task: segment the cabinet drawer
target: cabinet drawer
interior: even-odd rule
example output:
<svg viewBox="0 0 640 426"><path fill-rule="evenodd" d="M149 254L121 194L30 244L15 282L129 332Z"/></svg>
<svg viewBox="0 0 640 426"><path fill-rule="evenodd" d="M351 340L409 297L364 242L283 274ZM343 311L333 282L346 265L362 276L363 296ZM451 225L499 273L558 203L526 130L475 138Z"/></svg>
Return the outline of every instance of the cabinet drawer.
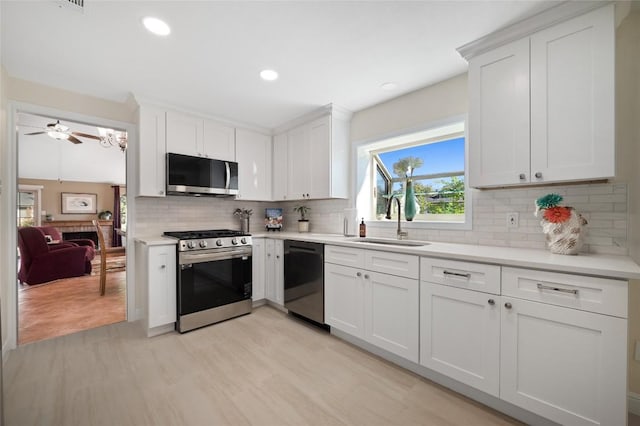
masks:
<svg viewBox="0 0 640 426"><path fill-rule="evenodd" d="M503 267L502 272L502 294L504 295L583 310L626 318L627 310L628 282L623 280L617 280L543 271Z"/></svg>
<svg viewBox="0 0 640 426"><path fill-rule="evenodd" d="M419 275L419 260L418 256L370 250L365 251L365 269L372 271L410 278L418 279Z"/></svg>
<svg viewBox="0 0 640 426"><path fill-rule="evenodd" d="M427 258L421 258L421 272L420 277L421 281L442 284L477 291L495 294L500 294L500 266L443 259Z"/></svg>
<svg viewBox="0 0 640 426"><path fill-rule="evenodd" d="M325 262L359 268L363 268L365 264L364 257L365 250L347 247L327 245L325 245L324 258Z"/></svg>

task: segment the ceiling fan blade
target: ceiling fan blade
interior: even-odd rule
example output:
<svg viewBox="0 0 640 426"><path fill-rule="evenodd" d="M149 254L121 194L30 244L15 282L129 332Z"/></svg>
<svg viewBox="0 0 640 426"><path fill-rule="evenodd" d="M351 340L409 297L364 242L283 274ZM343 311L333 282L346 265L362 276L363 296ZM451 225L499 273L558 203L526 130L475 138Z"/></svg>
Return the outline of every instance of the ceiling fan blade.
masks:
<svg viewBox="0 0 640 426"><path fill-rule="evenodd" d="M40 132L27 133L24 135L36 135L48 133L43 131L42 131Z"/></svg>
<svg viewBox="0 0 640 426"><path fill-rule="evenodd" d="M71 135L68 135L70 136L66 139L75 144L81 144L82 142L82 141Z"/></svg>
<svg viewBox="0 0 640 426"><path fill-rule="evenodd" d="M101 137L85 133L79 132L71 132L71 135L77 136L94 139L97 140L101 140Z"/></svg>

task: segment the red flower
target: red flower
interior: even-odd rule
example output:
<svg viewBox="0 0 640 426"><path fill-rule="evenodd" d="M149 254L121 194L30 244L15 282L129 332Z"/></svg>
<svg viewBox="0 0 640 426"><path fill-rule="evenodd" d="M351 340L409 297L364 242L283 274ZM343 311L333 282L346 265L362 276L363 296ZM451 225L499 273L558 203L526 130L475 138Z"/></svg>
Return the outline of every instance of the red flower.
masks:
<svg viewBox="0 0 640 426"><path fill-rule="evenodd" d="M571 214L571 210L566 207L559 207L558 206L545 209L543 216L547 221L554 223L561 223L566 221L570 218Z"/></svg>

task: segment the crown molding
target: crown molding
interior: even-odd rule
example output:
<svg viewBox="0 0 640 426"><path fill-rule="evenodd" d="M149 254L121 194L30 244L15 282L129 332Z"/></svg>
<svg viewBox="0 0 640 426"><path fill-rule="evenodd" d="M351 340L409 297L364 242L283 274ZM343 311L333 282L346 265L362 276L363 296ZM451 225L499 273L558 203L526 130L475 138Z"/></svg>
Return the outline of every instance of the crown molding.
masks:
<svg viewBox="0 0 640 426"><path fill-rule="evenodd" d="M515 23L462 46L457 49L459 54L468 61L475 56L505 44L528 36L538 31L607 5L613 5L613 1L566 1L558 5L543 11L531 17Z"/></svg>

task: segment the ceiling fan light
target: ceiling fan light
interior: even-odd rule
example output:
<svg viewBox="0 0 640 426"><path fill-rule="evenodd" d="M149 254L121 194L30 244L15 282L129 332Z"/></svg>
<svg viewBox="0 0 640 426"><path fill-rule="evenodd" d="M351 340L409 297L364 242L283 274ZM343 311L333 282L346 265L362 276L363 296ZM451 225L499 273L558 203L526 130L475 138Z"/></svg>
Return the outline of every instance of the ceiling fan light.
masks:
<svg viewBox="0 0 640 426"><path fill-rule="evenodd" d="M65 140L69 138L69 134L63 132L57 131L50 131L46 133L48 134L48 136L57 140Z"/></svg>
<svg viewBox="0 0 640 426"><path fill-rule="evenodd" d="M143 24L147 30L156 35L161 36L166 36L170 34L171 30L169 26L166 22L154 17L145 17L143 20Z"/></svg>

